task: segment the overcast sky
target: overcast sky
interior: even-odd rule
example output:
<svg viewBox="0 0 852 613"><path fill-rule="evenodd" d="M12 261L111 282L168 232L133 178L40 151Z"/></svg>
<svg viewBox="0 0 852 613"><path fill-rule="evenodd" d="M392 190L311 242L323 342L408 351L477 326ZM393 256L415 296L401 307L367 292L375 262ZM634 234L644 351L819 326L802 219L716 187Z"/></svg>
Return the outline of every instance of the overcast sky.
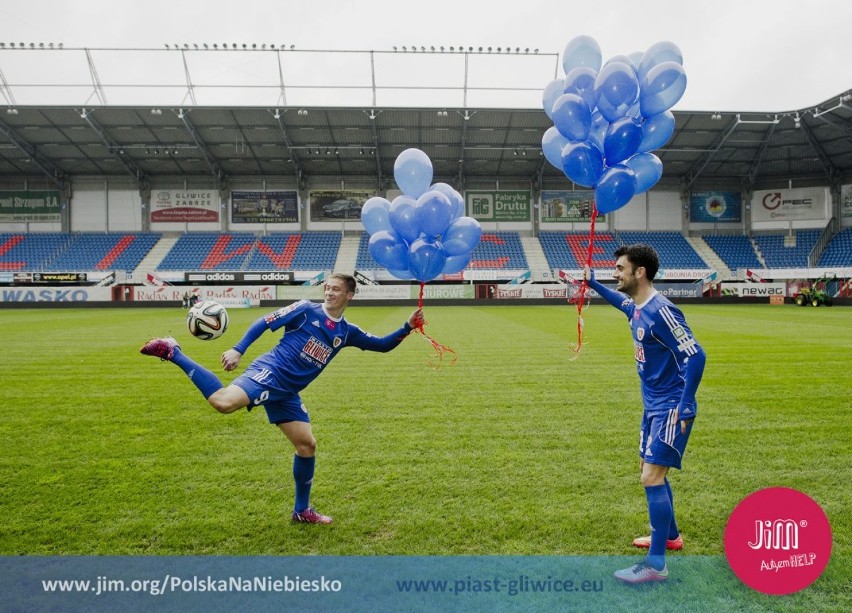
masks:
<svg viewBox="0 0 852 613"><path fill-rule="evenodd" d="M163 49L165 43L227 42L293 44L297 49L372 50L390 51L394 45L539 48L542 53L559 53L573 37L584 33L599 41L604 58L643 50L657 41L672 41L682 49L689 87L675 109L695 111L784 111L812 107L852 88L852 3L848 0L587 0L427 0L239 0L19 0L0 3L0 42L62 42L65 47L137 47ZM316 57L324 84L344 83L350 67ZM0 52L0 67L10 85L24 81L9 52ZM511 71L518 70L517 83L526 88L530 71L507 59L502 77L512 81ZM113 82L115 76L101 55L95 59L103 82ZM424 69L411 60L409 82ZM495 70L493 62L486 68L472 65L471 70ZM423 106L435 106L424 94Z"/></svg>

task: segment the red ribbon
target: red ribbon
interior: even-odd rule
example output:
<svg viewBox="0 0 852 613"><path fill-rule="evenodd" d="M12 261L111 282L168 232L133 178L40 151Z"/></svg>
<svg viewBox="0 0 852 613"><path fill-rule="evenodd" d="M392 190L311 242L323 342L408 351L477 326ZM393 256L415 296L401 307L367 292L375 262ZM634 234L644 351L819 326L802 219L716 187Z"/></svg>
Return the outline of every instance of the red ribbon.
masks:
<svg viewBox="0 0 852 613"><path fill-rule="evenodd" d="M424 328L428 323L425 319L425 317L421 317L419 322L415 329L415 331L422 335L431 346L435 352L433 358L437 358L437 364L430 361L426 361L429 366L437 370L441 365L445 354L451 354L452 358L448 365L455 364L458 356L453 349L436 341L425 332ZM425 283L421 282L420 286L418 302L418 309L423 309L423 296Z"/></svg>
<svg viewBox="0 0 852 613"><path fill-rule="evenodd" d="M583 309L587 306L586 299L586 295L588 288L588 282L584 274L584 278L579 288L568 301L571 304L576 304L578 313L577 328L577 341L576 345L572 345L572 350L574 354L571 360L578 358L582 348L584 337L584 321L582 315ZM589 240L585 266L591 268L592 259L595 235L595 226L596 218L598 214L596 206L593 204L592 210Z"/></svg>

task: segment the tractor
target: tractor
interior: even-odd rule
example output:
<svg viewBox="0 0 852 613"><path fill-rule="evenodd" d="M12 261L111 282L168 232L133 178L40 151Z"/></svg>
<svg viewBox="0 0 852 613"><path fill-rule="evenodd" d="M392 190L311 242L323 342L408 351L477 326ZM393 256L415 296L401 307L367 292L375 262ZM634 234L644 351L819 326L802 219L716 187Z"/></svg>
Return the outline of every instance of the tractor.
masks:
<svg viewBox="0 0 852 613"><path fill-rule="evenodd" d="M800 288L799 292L794 295L794 300L797 305L804 306L811 305L817 307L821 305L832 306L833 303L831 294L827 290L828 282L830 278L826 274L815 281L809 286L804 286Z"/></svg>

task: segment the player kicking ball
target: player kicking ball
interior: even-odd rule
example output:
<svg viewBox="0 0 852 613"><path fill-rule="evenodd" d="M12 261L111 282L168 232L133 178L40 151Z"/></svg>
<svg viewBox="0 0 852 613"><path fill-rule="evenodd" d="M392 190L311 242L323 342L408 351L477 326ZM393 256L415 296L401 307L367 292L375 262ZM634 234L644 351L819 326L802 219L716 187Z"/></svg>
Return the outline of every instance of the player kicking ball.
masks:
<svg viewBox="0 0 852 613"><path fill-rule="evenodd" d="M173 363L183 370L213 408L222 413L232 413L240 409L264 405L270 423L277 425L294 447L293 475L295 482L295 504L291 519L296 522L331 524L332 518L319 513L308 504L315 468L316 440L313 435L308 412L298 393L316 378L341 349L351 346L370 351L387 352L397 347L411 331L422 323L422 310L415 310L401 328L384 337L375 337L345 320L343 314L356 290L356 281L351 275L333 274L324 286L324 303L318 304L303 300L265 315L254 322L235 346L222 354L221 362L225 371L233 371L251 344L268 330L275 331L283 328L285 333L273 349L255 359L244 372L226 387L213 372L195 362L185 354L173 338L152 339L141 348L140 352Z"/></svg>
<svg viewBox="0 0 852 613"><path fill-rule="evenodd" d="M589 267L584 270L590 286L610 304L625 313L631 328L644 408L641 424L639 446L641 482L645 489L652 535L635 539L632 545L649 548L648 556L639 563L614 573L616 579L631 584L667 580L668 574L665 558L666 549L680 550L684 545L674 515L673 496L667 473L671 467L679 469L697 411L696 392L702 377L706 360L705 352L695 339L680 310L654 289L653 280L659 268L659 258L652 246L640 245L621 246L615 251L616 263L614 275L618 291L613 291L597 281Z"/></svg>

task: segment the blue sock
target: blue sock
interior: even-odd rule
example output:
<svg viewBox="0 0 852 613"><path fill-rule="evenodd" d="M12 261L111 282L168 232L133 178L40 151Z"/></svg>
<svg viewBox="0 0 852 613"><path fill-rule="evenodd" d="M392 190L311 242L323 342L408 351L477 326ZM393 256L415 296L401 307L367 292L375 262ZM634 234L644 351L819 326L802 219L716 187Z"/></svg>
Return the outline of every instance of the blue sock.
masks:
<svg viewBox="0 0 852 613"><path fill-rule="evenodd" d="M665 484L670 502L672 507L672 519L669 528L668 535L668 539L671 540L677 539L680 534L675 518L673 499L673 495L671 487L668 479L665 479Z"/></svg>
<svg viewBox="0 0 852 613"><path fill-rule="evenodd" d="M223 387L222 383L214 373L200 365L176 348L173 356L170 361L182 369L187 375L195 386L198 388L205 398L209 398L214 393Z"/></svg>
<svg viewBox="0 0 852 613"><path fill-rule="evenodd" d="M651 542L648 556L648 560L652 566L658 570L662 570L665 566L666 540L673 515L672 505L665 484L645 487L651 528Z"/></svg>
<svg viewBox="0 0 852 613"><path fill-rule="evenodd" d="M294 512L301 512L309 507L309 501L315 466L315 457L302 457L295 454L293 466L293 475L295 482L295 503Z"/></svg>

